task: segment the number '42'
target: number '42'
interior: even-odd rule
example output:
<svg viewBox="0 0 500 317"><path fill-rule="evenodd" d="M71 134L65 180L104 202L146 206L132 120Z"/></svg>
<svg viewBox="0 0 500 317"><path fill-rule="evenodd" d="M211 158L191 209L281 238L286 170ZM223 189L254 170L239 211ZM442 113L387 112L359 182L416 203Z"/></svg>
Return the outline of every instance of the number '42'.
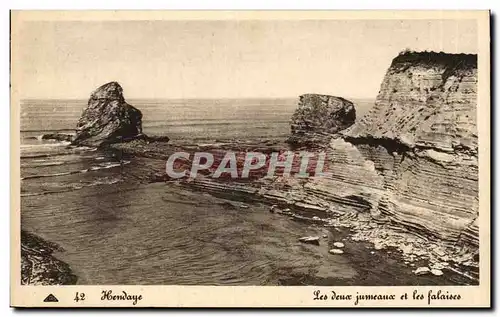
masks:
<svg viewBox="0 0 500 317"><path fill-rule="evenodd" d="M84 301L85 299L85 293L81 293L77 292L76 293L74 300L76 302L80 301Z"/></svg>

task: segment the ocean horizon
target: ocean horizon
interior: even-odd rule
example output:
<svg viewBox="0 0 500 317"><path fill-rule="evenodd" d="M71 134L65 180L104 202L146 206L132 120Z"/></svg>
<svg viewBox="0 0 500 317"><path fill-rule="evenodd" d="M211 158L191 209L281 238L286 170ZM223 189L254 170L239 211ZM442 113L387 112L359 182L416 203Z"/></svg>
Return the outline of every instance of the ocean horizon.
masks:
<svg viewBox="0 0 500 317"><path fill-rule="evenodd" d="M205 137L211 133L216 137L234 137L240 129L246 133L251 132L250 136L281 136L290 132L289 124L292 115L298 105L298 97L294 98L198 98L176 99L153 99L143 98L127 99L127 102L142 111L144 132L157 135L171 133L174 137L183 135ZM39 132L67 132L75 130L77 121L87 104L88 99L40 99L30 98L21 100L21 116L20 129L22 133ZM358 119L369 111L374 104L375 99L348 99L355 103ZM231 130L226 128L232 126ZM260 129L261 133L256 132Z"/></svg>

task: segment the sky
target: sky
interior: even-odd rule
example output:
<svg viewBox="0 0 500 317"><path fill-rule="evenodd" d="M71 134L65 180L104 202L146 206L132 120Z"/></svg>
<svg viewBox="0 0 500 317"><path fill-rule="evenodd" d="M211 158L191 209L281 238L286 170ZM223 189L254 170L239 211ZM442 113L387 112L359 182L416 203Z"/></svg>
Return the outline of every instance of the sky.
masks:
<svg viewBox="0 0 500 317"><path fill-rule="evenodd" d="M252 20L224 20L206 21L185 20L181 21L24 21L21 26L19 40L20 98L87 98L94 89L108 81L117 81L123 86L125 98L255 98L294 97L306 93L318 93L355 98L375 98L392 59L403 49L444 51L451 53L477 53L477 26L475 20Z"/></svg>

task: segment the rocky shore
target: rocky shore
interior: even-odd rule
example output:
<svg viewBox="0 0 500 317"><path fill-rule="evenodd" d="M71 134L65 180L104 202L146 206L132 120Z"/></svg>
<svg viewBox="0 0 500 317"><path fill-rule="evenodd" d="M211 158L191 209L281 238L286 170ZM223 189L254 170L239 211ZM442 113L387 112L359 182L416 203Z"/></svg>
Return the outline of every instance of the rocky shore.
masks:
<svg viewBox="0 0 500 317"><path fill-rule="evenodd" d="M76 284L77 280L77 276L73 274L68 264L55 258L52 254L56 251L64 251L58 245L46 241L36 236L23 230L21 232L21 284L26 285L65 285Z"/></svg>
<svg viewBox="0 0 500 317"><path fill-rule="evenodd" d="M287 187L288 185L278 185L280 180L275 180L273 187L269 184L260 187L256 184L242 183L223 184L214 182L210 179L200 179L182 183L189 188L211 193L221 197L245 195L251 199L277 205L273 212L278 213L293 219L311 221L321 226L350 230L348 239L355 241L362 241L372 243L375 250L384 250L395 249L401 256L404 263L413 268L426 267L464 276L473 284L478 282L478 270L479 258L477 249L466 245L451 245L443 241L436 240L410 230L398 224L393 223L387 218L373 219L369 213L356 211L360 208L365 208L362 203L345 206L344 212L332 206L327 202L317 200Z"/></svg>

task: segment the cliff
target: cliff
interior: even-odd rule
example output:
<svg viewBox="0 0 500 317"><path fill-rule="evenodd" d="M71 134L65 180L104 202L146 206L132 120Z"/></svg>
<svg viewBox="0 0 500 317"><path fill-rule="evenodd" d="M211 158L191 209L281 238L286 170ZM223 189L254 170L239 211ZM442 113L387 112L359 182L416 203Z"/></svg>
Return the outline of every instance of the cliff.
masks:
<svg viewBox="0 0 500 317"><path fill-rule="evenodd" d="M355 138L387 139L411 148L425 148L434 149L441 152L464 152L477 150L476 105L477 68L475 55L427 53L406 53L395 58L385 76L374 109L352 127L346 135Z"/></svg>
<svg viewBox="0 0 500 317"><path fill-rule="evenodd" d="M463 241L474 245L478 245L478 236L465 234L473 229L473 224L478 214L478 179L477 134L477 64L475 55L432 53L404 53L394 59L383 81L374 109L358 123L345 132L345 139L353 143L366 160L373 162L376 172L383 177L383 194L378 203L379 211L396 222L451 242Z"/></svg>
<svg viewBox="0 0 500 317"><path fill-rule="evenodd" d="M329 169L333 174L330 179L313 181L306 186L306 190L327 201L343 204L362 200L374 218L385 219L431 239L444 241L452 245L456 243L478 247L478 237L476 221L478 214L478 172L476 111L477 71L475 55L432 53L404 53L393 60L384 78L374 107L369 114L343 132L341 138L333 139L328 150Z"/></svg>

